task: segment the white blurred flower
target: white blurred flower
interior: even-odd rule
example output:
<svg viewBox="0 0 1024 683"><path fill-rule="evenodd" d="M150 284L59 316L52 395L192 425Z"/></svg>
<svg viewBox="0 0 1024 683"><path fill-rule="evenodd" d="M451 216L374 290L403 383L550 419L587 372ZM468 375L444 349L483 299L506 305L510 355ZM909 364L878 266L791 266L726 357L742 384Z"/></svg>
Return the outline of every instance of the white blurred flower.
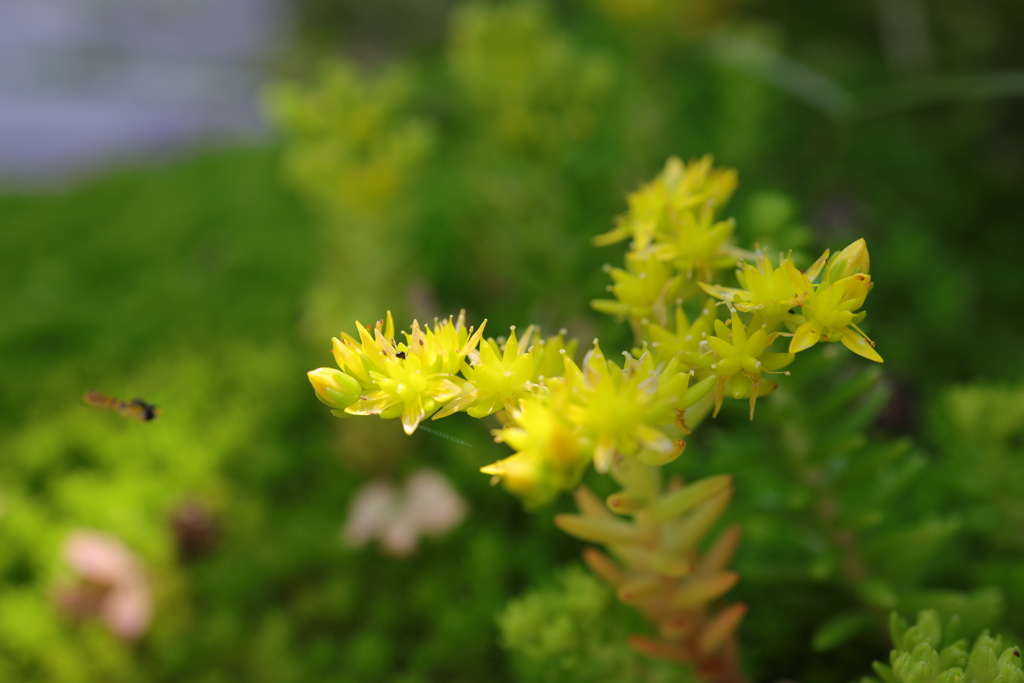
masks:
<svg viewBox="0 0 1024 683"><path fill-rule="evenodd" d="M359 548L376 538L385 552L400 557L408 556L415 552L422 536L440 537L463 521L467 511L466 503L450 485L444 476L434 470L423 468L414 473L401 489L384 480L375 480L368 483L353 498L342 534L343 541L350 547Z"/></svg>
<svg viewBox="0 0 1024 683"><path fill-rule="evenodd" d="M152 616L152 598L147 578L135 555L116 537L96 531L80 530L69 534L63 545L64 559L78 577L77 583L59 593L57 597L58 604L70 615L79 618L97 616L102 619L113 634L125 640L136 640L148 629Z"/></svg>
<svg viewBox="0 0 1024 683"><path fill-rule="evenodd" d="M342 532L343 541L351 547L358 548L363 546L375 537L379 536L394 515L399 498L399 493L395 486L385 480L373 480L362 487L352 499L349 510L349 514Z"/></svg>

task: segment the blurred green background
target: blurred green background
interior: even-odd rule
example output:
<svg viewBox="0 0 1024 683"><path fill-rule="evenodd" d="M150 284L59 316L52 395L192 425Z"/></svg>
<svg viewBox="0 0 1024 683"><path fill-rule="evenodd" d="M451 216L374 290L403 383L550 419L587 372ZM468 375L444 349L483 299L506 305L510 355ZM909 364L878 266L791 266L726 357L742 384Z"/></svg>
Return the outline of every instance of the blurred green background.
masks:
<svg viewBox="0 0 1024 683"><path fill-rule="evenodd" d="M1024 6L1012 1L884 0L844 5L744 0L575 0L553 3L302 0L268 78L265 105L279 132L261 144L209 146L162 162L122 168L40 191L3 191L0 214L0 681L392 681L405 683L546 680L538 671L562 671L562 680L687 680L618 656L602 671L548 659L526 664L507 630L503 650L496 617L510 600L540 587L552 605L557 568L576 563L582 545L553 529L550 509L531 515L475 470L503 455L481 424L454 416L438 426L471 446L420 433L405 439L397 422L336 420L316 401L303 373L330 362L329 337L395 311L397 324L459 311L494 334L533 323L625 350L629 330L588 310L608 281L599 266L620 261L622 251L588 244L625 209L625 195L658 172L667 157L714 154L717 163L739 169L741 186L729 209L744 241L805 255L867 237L874 281L866 327L887 363L865 374L863 361L826 354L793 368L792 386L766 401L753 426L736 410L700 431L673 472L736 472L734 518L748 525L737 595L752 607L741 633L749 673L756 680L847 681L869 673L871 658L885 658L884 615L933 605L1010 634L1024 634L1024 354L1020 354L1024 191ZM352 494L372 476L401 477L427 463L444 472L471 507L467 522L407 560L344 547L338 536ZM152 581L156 618L139 643L121 644L96 620L74 621L55 608L55 590L71 579L60 546L69 531L85 527L112 533L138 554ZM566 647L594 653L621 646L621 632L642 628L624 607L594 598L584 619L603 613L609 632L565 636ZM160 418L144 425L81 404L87 390L159 404ZM842 541L864 540L863 573L844 574ZM839 497L854 512L822 522L820 502ZM203 510L199 532L179 519L187 504ZM552 621L533 607L536 626Z"/></svg>

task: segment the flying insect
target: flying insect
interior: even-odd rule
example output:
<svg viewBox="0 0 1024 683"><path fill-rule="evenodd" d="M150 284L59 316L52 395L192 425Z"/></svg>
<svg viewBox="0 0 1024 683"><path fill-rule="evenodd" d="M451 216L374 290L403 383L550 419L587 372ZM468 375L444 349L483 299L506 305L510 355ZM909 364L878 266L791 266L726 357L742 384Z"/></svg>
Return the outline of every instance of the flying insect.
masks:
<svg viewBox="0 0 1024 683"><path fill-rule="evenodd" d="M144 422L152 421L160 414L160 410L155 405L147 403L143 399L137 398L127 401L107 396L98 392L87 392L83 398L84 402L93 406L117 412L129 418Z"/></svg>

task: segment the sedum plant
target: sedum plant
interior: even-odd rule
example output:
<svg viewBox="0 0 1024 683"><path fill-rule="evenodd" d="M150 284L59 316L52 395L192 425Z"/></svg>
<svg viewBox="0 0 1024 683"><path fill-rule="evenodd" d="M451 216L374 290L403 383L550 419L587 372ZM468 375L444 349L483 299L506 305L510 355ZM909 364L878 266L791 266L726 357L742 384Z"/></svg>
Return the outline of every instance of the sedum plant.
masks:
<svg viewBox="0 0 1024 683"><path fill-rule="evenodd" d="M732 496L731 478L725 475L663 487L659 469L684 453L687 435L708 415L717 415L726 399L745 401L753 420L757 399L773 393L795 355L823 342L839 342L860 356L881 363L874 344L858 326L867 314L861 310L871 286L867 245L860 239L831 257L828 251L803 270L788 255L772 258L758 249L747 251L734 244L733 222L719 215L737 185L735 171L715 168L707 157L687 163L671 158L660 175L629 197L629 209L612 231L594 238L597 246L630 240L623 268L608 268L612 298L595 300L593 308L628 320L635 341L619 362L607 358L597 339L577 364L574 343L561 334L545 337L532 325L519 335L514 327L506 338L484 338L486 320L470 328L463 314L398 333L391 315L332 341L337 368L319 368L308 374L317 396L337 417L367 416L399 420L410 435L424 422L463 412L477 418L496 416L495 441L509 445L512 454L481 469L534 510L578 486L588 467L610 476L624 488L603 503L584 487L575 493L581 514L557 516L556 523L571 535L605 546L607 553L588 549L586 563L654 626L657 637L637 636L629 641L639 652L691 666L701 681L743 681L735 632L747 607L717 603L740 578L727 567L739 541L739 529L728 529L707 551L700 548Z"/></svg>
<svg viewBox="0 0 1024 683"><path fill-rule="evenodd" d="M729 509L726 521L744 525L744 545L736 569L743 577L743 598L760 602L745 624L746 636L760 645L750 664L758 670L792 671L791 635L798 629L808 636L801 664L810 669L834 670L836 657L855 648L879 647L887 613L913 614L932 607L945 619L957 614L965 633L976 633L997 620L1009 604L1005 594L1009 582L992 574L968 574L969 581L949 579L974 571L975 562L957 562L950 558L985 556L989 567L994 555L987 549L963 546L965 506L948 504L950 485L938 486L933 482L946 468L910 439L879 434L879 421L893 403L878 366L849 367L839 353L823 353L807 359L759 411L758 419L741 430L717 423L702 431L699 446L710 454L690 469L695 477L734 472L736 488L743 493ZM777 613L791 610L789 630L779 630ZM964 483L977 477L967 467L957 471Z"/></svg>
<svg viewBox="0 0 1024 683"><path fill-rule="evenodd" d="M1021 662L1020 646L1006 646L1001 636L991 637L987 630L978 636L970 648L965 638L960 638L961 624L955 616L944 623L935 610L925 610L919 613L916 624L908 627L907 622L894 613L890 619L890 630L894 645L888 665L876 662L873 668L883 683L1024 683L1024 669ZM879 683L878 679L865 678L864 683Z"/></svg>

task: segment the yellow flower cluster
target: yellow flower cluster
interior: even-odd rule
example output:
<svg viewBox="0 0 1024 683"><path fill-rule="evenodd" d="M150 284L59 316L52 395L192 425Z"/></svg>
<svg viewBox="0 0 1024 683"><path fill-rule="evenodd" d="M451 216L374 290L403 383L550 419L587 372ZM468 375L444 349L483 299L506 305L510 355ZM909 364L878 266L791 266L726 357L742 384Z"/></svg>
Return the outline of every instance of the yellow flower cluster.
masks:
<svg viewBox="0 0 1024 683"><path fill-rule="evenodd" d="M736 187L735 171L715 169L709 156L686 164L672 157L659 176L629 196L629 211L619 219L615 229L594 239L595 245L609 244L631 238L625 269L608 268L614 284L608 287L615 298L592 301L595 310L630 319L639 344L634 354L649 353L657 364L678 361L680 371L690 373L698 382L713 377L715 415L726 396L749 400L752 418L757 398L773 391L778 385L764 376L780 371L793 361L795 354L823 341L839 341L862 357L882 363L873 343L857 326L867 314L860 309L871 287L867 246L862 238L830 258L828 249L806 272L797 268L791 256L780 257L778 268L762 251L746 252L733 244L733 221L719 219L717 215ZM716 283L719 274L738 265L735 288ZM685 308L703 305L693 323L686 317ZM770 350L779 337L791 338L787 349ZM717 314L718 302L729 308L723 320ZM700 290L713 299L700 303Z"/></svg>
<svg viewBox="0 0 1024 683"><path fill-rule="evenodd" d="M675 460L686 446L682 438L713 408L716 415L726 397L748 400L752 419L757 399L778 388L766 375L779 374L799 353L822 341L839 341L861 356L881 363L873 342L857 327L866 314L860 310L871 285L867 247L860 239L830 258L828 250L805 272L797 268L791 256L781 257L777 267L765 253L742 251L732 243L733 223L716 216L736 187L735 171L715 169L707 157L687 164L671 158L658 178L629 197L629 210L613 231L594 239L600 245L632 238L624 269L611 268L613 299L593 302L596 309L630 319L638 342L620 363L606 358L597 340L578 366L573 358L577 343L561 334L545 339L532 326L519 338L514 327L506 340L483 339L483 327L467 329L463 315L423 327L416 322L397 342L391 314L371 328L358 326L358 339L346 334L333 340L338 369L321 368L308 373L318 397L338 416L361 415L401 418L406 433L413 433L422 420L464 411L475 418L496 415L504 427L493 431L496 441L508 444L515 453L482 469L533 506L575 487L590 462L602 473L626 458L653 467ZM715 277L738 264L735 287L719 284ZM780 338L789 338L788 347L772 350Z"/></svg>
<svg viewBox="0 0 1024 683"><path fill-rule="evenodd" d="M391 314L370 329L358 324L358 339L347 334L333 340L333 352L339 368L319 368L307 374L318 396L337 416L378 415L383 418L401 418L405 432L411 434L426 417L437 419L462 410L477 418L498 412L505 427L494 431L496 440L511 445L516 453L482 470L505 480L506 485L530 504L540 504L575 485L591 460L599 471L607 472L617 456L636 457L648 464L662 464L678 457L686 444L667 435L662 427L680 421L683 412L714 388L708 380L690 386L691 374L680 371L679 361L657 366L649 353L635 359L628 353L622 366L605 358L597 342L578 366L572 359L576 341L566 341L563 333L531 344L537 332L532 327L518 340L514 328L507 340L483 339L484 325L475 330L466 327L463 315L423 327L415 322L402 343L395 340Z"/></svg>
<svg viewBox="0 0 1024 683"><path fill-rule="evenodd" d="M755 266L744 262L736 275L743 288L731 288L701 283L702 288L713 296L730 303L735 310L754 313L766 327L778 328L783 325L793 333L788 352L795 353L807 349L821 341L840 341L856 354L877 362L883 362L873 343L857 325L867 314L860 310L870 289L869 258L865 241L860 238L830 259L828 250L806 271L800 271L789 256L780 260L780 266L776 269L768 256L758 252ZM821 283L814 284L823 271L825 275Z"/></svg>
<svg viewBox="0 0 1024 683"><path fill-rule="evenodd" d="M400 417L406 434L412 434L421 421L464 391L467 382L457 380L456 376L465 357L476 348L482 336L484 324L474 332L465 327L463 316L422 328L414 321L411 332L404 333L405 342L395 342L394 324L389 311L386 321L378 321L372 331L357 322L359 340L347 334L333 340L333 353L340 369L321 368L307 373L319 399L333 409L333 413L341 418L350 415L378 415L384 418Z"/></svg>

